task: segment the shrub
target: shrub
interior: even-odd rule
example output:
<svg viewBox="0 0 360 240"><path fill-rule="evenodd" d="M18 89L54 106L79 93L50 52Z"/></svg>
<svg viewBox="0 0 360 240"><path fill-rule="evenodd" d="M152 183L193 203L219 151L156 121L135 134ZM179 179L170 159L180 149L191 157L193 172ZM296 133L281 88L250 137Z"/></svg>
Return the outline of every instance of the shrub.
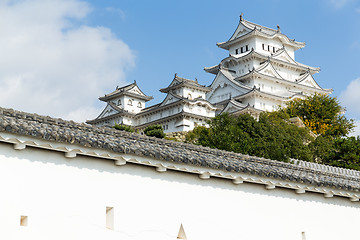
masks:
<svg viewBox="0 0 360 240"><path fill-rule="evenodd" d="M120 124L118 124L114 123L116 124L112 127L118 130L130 132L134 132L134 130L131 126Z"/></svg>
<svg viewBox="0 0 360 240"><path fill-rule="evenodd" d="M167 135L163 132L163 128L159 125L153 125L146 127L144 131L144 134L148 136L152 136L158 138L163 138Z"/></svg>

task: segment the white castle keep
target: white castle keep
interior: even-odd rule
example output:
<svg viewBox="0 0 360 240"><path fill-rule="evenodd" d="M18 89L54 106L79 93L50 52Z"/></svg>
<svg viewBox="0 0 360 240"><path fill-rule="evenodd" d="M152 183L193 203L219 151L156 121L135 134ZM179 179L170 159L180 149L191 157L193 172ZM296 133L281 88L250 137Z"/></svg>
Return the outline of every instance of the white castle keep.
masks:
<svg viewBox="0 0 360 240"><path fill-rule="evenodd" d="M141 91L135 82L124 87L118 88L113 92L98 99L107 103L106 107L96 119L87 121L87 123L99 126L107 125L112 126L116 123L129 125L141 131L148 126L157 124L162 126L165 132L171 132L188 131L199 125L206 126L207 120L221 113L226 112L236 115L246 113L250 114L257 118L262 111L273 111L286 102L295 98L300 98L315 94L330 94L333 89L322 89L313 78L313 74L320 72L320 68L308 66L295 61L295 51L305 47L305 43L296 41L281 33L279 25L275 30L245 20L241 14L239 23L235 31L228 41L216 44L217 46L229 51L229 56L225 58L217 65L210 67L205 67L205 71L215 75L213 82L208 87L200 85L197 81L183 78L176 75L168 87L159 90L167 95L161 103L145 108L145 103L153 98Z"/></svg>

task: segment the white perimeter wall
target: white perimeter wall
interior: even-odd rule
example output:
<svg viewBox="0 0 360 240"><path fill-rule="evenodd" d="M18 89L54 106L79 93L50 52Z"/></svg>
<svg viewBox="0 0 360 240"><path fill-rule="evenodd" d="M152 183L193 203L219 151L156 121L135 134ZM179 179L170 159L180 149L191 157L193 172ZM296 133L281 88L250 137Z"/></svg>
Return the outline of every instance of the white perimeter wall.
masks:
<svg viewBox="0 0 360 240"><path fill-rule="evenodd" d="M302 231L306 232L307 240L319 240L360 239L358 231L360 212L360 203L337 197L326 199L321 194L297 194L293 191L280 189L266 190L263 185L247 184L234 185L228 180L216 179L202 180L196 175L169 171L162 173L155 172L154 168L135 165L115 166L113 161L82 157L71 159L65 158L63 153L27 148L23 150L14 150L12 146L0 143L0 181L1 185L0 210L0 239L52 239L140 239L176 239L181 222L189 240L209 239L228 240L232 239L247 240L300 240ZM105 230L105 212L106 206L114 207L114 230ZM28 226L20 227L20 215L28 215Z"/></svg>

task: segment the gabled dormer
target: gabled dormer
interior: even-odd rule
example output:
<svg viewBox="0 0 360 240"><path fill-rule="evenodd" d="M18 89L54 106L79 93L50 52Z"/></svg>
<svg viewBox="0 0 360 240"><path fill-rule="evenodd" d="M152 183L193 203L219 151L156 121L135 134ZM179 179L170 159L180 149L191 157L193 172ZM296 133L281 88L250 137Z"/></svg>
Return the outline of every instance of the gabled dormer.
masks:
<svg viewBox="0 0 360 240"><path fill-rule="evenodd" d="M287 52L284 46L283 48L279 49L275 52L272 54L272 58L275 59L286 62L294 64L296 64L298 63L294 60L293 55L294 57L293 52L291 57L289 53L288 54L288 50Z"/></svg>
<svg viewBox="0 0 360 240"><path fill-rule="evenodd" d="M309 70L302 74L300 78L296 80L296 82L302 85L303 85L318 89L322 89L318 84L313 77L310 72L310 70Z"/></svg>
<svg viewBox="0 0 360 240"><path fill-rule="evenodd" d="M145 103L153 98L150 96L145 95L140 89L137 84L135 80L134 83L127 85L123 87L117 87L116 90L102 97L99 97L99 100L106 102L110 102L119 108L120 108L131 113L138 113L143 109L145 108Z"/></svg>
<svg viewBox="0 0 360 240"><path fill-rule="evenodd" d="M283 78L274 67L271 63L270 60L266 60L268 61L263 62L257 70L256 68L256 71L262 74L273 77L280 79L284 79Z"/></svg>
<svg viewBox="0 0 360 240"><path fill-rule="evenodd" d="M176 73L173 80L167 88L160 89L160 91L164 93L168 93L170 92L175 95L177 95L183 98L193 99L197 98L201 98L205 99L205 94L211 90L211 88L201 85L197 82L197 78L196 80L192 80L179 77Z"/></svg>

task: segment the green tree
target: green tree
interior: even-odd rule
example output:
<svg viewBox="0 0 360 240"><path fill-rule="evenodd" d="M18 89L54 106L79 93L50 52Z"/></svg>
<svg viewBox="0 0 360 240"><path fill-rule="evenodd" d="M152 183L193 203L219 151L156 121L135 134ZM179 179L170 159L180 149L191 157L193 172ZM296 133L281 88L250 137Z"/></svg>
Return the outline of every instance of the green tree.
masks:
<svg viewBox="0 0 360 240"><path fill-rule="evenodd" d="M144 134L148 136L152 136L158 138L163 138L167 135L163 132L163 130L162 126L158 125L152 125L147 127L146 127L144 131Z"/></svg>
<svg viewBox="0 0 360 240"><path fill-rule="evenodd" d="M186 141L205 146L256 156L284 161L288 161L291 158L295 158L307 160L311 160L312 156L310 151L306 144L312 140L308 130L304 128L299 128L282 118L280 113L279 115L263 113L257 122L252 116L246 114L235 117L228 114L223 114L216 117L209 122L210 128L198 127L186 135Z"/></svg>
<svg viewBox="0 0 360 240"><path fill-rule="evenodd" d="M333 97L326 95L315 94L315 95L308 97L304 99L297 99L287 102L285 107L280 109L279 111L286 112L291 117L299 117L310 130L316 134L326 135L334 137L338 137L345 136L353 130L354 124L352 119L347 119L343 114L344 110L337 99Z"/></svg>
<svg viewBox="0 0 360 240"><path fill-rule="evenodd" d="M130 126L122 124L118 124L114 123L116 124L112 127L118 130L119 130L130 132L134 132L134 128L133 128Z"/></svg>
<svg viewBox="0 0 360 240"><path fill-rule="evenodd" d="M341 167L360 170L360 138L350 137L345 137L354 127L353 120L346 118L343 114L343 109L340 105L337 99L324 95L316 95L303 99L298 99L288 102L285 107L281 108L277 111L269 113L262 113L257 121L249 115L242 115L236 117L225 114L216 117L209 122L209 128L199 127L188 133L186 137L186 141L205 146L256 156L277 160L286 161L293 158ZM291 117L298 117L303 120L306 127L298 127L290 122ZM310 134L310 130L316 135Z"/></svg>
<svg viewBox="0 0 360 240"><path fill-rule="evenodd" d="M323 142L325 138L319 138L312 144L319 146L326 151L315 152L321 159L323 164L346 168L354 169L356 170L360 170L360 138L351 137L345 138L326 138L325 143L318 143L319 140Z"/></svg>

